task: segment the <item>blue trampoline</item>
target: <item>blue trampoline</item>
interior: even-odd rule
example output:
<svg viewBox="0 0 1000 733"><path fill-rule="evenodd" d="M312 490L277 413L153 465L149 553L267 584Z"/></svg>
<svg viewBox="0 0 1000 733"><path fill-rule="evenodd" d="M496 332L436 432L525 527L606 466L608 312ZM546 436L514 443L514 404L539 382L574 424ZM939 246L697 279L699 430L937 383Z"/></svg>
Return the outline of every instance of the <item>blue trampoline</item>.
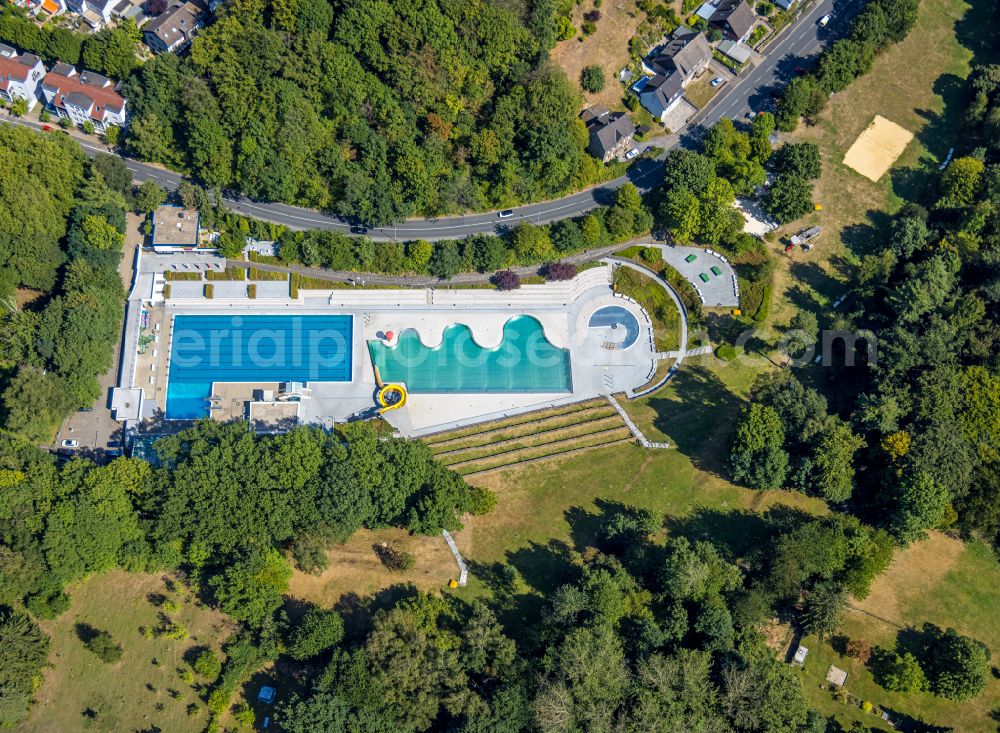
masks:
<svg viewBox="0 0 1000 733"><path fill-rule="evenodd" d="M624 349L629 347L637 340L639 333L639 325L635 316L628 310L620 306L605 306L594 312L588 324L590 328L610 328L616 330L620 328L625 328L625 337L618 347Z"/></svg>

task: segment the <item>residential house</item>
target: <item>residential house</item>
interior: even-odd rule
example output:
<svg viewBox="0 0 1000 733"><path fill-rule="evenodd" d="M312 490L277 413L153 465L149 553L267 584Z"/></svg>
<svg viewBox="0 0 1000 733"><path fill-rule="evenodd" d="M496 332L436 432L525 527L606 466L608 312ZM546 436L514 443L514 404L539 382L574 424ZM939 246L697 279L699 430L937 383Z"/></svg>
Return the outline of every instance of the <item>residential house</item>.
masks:
<svg viewBox="0 0 1000 733"><path fill-rule="evenodd" d="M110 23L115 14L114 10L120 0L66 0L68 9L82 16L85 22L96 30Z"/></svg>
<svg viewBox="0 0 1000 733"><path fill-rule="evenodd" d="M170 205L162 205L153 213L151 243L154 250L160 253L195 249L199 246L200 223L200 213L196 210Z"/></svg>
<svg viewBox="0 0 1000 733"><path fill-rule="evenodd" d="M723 31L728 38L739 43L745 42L750 36L757 21L757 16L750 4L747 0L719 0L714 4L715 9L707 22Z"/></svg>
<svg viewBox="0 0 1000 733"><path fill-rule="evenodd" d="M34 108L39 99L40 84L45 74L45 67L37 56L30 54L18 54L15 49L0 43L0 98L9 103L13 102L17 99L23 99L27 101L29 111Z"/></svg>
<svg viewBox="0 0 1000 733"><path fill-rule="evenodd" d="M668 114L683 96L684 89L692 79L706 69L712 57L712 52L704 35L700 33L679 33L674 36L659 52L650 59L643 62L646 70L653 75L638 90L641 103L653 116L662 122Z"/></svg>
<svg viewBox="0 0 1000 733"><path fill-rule="evenodd" d="M124 126L126 119L126 100L115 91L115 87L109 79L90 71L84 71L78 74L75 68L60 62L43 78L42 89L47 107L61 118L65 118L80 126L90 121L98 132L103 132L111 125Z"/></svg>
<svg viewBox="0 0 1000 733"><path fill-rule="evenodd" d="M773 0L774 4L786 11L790 9L799 0Z"/></svg>
<svg viewBox="0 0 1000 733"><path fill-rule="evenodd" d="M194 35L203 25L204 9L189 0L185 3L175 2L163 13L145 25L142 30L146 45L156 53L178 52L189 45Z"/></svg>
<svg viewBox="0 0 1000 733"><path fill-rule="evenodd" d="M631 147L636 128L626 113L619 112L611 114L605 107L594 107L584 111L582 118L587 125L589 136L588 152L595 157L605 163L626 153Z"/></svg>

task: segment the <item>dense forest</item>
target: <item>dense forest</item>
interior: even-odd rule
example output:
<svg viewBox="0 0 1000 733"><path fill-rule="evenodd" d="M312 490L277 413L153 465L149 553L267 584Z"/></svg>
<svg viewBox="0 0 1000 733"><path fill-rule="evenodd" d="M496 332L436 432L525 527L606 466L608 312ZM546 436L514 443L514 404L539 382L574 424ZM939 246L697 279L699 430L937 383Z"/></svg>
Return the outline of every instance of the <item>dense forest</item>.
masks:
<svg viewBox="0 0 1000 733"><path fill-rule="evenodd" d="M0 438L0 605L26 608L36 617L51 618L65 611L70 603L63 588L88 576L117 567L136 572L182 570L212 603L254 632L271 627L284 598L292 568L281 551L286 550L300 568L312 572L325 567L327 543L344 540L361 527L399 526L424 534L460 528L459 515L489 511L495 501L488 491L473 488L432 459L429 449L419 442L380 438L368 425L358 425L334 435L306 427L273 437L256 437L242 424L221 425L208 421L156 443L159 468L141 459L120 458L102 467L80 458L58 466L52 456L10 435ZM35 667L12 686L0 686L0 713L8 723L24 715L32 692L31 682L45 658L43 651L26 657L20 664ZM5 647L43 649L46 642L33 623L16 614L0 617L0 635ZM0 654L0 679L8 679L11 668ZM216 695L225 710L233 690Z"/></svg>
<svg viewBox="0 0 1000 733"><path fill-rule="evenodd" d="M732 475L744 484L760 488L789 485L824 498L891 532L902 543L912 542L930 528L949 528L965 535L978 535L1000 546L1000 347L1000 65L976 66L966 86L963 148L942 172L925 173L920 200L908 202L874 235L862 257L850 299L823 325L862 336L856 344L842 348L820 382L806 385L789 373L759 383L737 431L731 458ZM855 366L844 366L846 357L853 357Z"/></svg>
<svg viewBox="0 0 1000 733"><path fill-rule="evenodd" d="M139 157L186 169L208 187L234 187L253 198L281 201L328 209L365 222L385 223L417 214L431 215L503 205L552 196L595 181L601 166L584 153L586 133L577 118L578 94L562 73L543 60L554 39L553 5L545 0L511 5L482 2L377 2L373 0L318 2L237 0L220 7L215 21L196 38L188 56L165 54L145 63L128 82L126 93L133 111L127 145Z"/></svg>
<svg viewBox="0 0 1000 733"><path fill-rule="evenodd" d="M124 289L118 270L124 241L126 203L122 191L110 188L101 170L125 168L109 155L88 164L79 147L61 136L46 138L24 129L5 126L0 131L0 165L6 173L0 181L0 298L7 304L0 312L0 426L35 440L46 440L68 411L91 405L100 395L97 377L110 369L123 315ZM17 287L34 298L22 306L18 306ZM130 191L131 182L126 169L123 184Z"/></svg>

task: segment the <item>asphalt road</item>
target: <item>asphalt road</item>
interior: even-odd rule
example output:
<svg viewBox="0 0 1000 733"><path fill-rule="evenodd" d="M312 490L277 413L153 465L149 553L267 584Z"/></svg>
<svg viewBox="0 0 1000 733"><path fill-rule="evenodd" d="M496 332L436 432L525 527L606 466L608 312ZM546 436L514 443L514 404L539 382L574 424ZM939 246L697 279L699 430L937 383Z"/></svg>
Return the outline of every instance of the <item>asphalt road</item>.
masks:
<svg viewBox="0 0 1000 733"><path fill-rule="evenodd" d="M760 110L773 94L796 75L795 68L812 64L810 58L826 43L840 36L863 5L863 0L817 0L793 26L785 29L779 39L767 48L763 62L728 84L715 98L695 124L681 136L673 136L667 150L680 145L691 145L720 118L742 119L750 109ZM378 240L448 239L496 231L499 226L512 226L522 221L540 224L578 215L596 206L611 203L616 189L630 181L641 190L649 190L661 183L664 151L660 158L642 160L630 168L627 174L600 186L557 199L516 208L512 217L499 221L496 212L430 219L413 219L391 226L368 229L368 237ZM282 203L257 203L244 198L227 199L226 203L234 211L265 221L281 224L294 229L318 228L348 232L351 225L334 216ZM127 158L125 162L136 182L151 180L170 190L176 189L182 178L180 174ZM0 121L38 129L42 126L37 122L3 116ZM81 147L90 155L109 151L107 147L80 140ZM818 28L817 19L828 13L834 17L826 28Z"/></svg>

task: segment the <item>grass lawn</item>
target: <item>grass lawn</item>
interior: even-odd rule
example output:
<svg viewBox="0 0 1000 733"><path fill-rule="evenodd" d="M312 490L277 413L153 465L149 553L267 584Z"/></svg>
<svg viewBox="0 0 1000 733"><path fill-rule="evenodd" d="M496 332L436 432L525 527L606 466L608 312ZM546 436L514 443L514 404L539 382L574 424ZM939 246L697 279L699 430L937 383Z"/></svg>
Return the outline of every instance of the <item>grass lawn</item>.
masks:
<svg viewBox="0 0 1000 733"><path fill-rule="evenodd" d="M873 644L892 649L899 628L930 622L944 628L952 627L985 643L996 656L1000 648L1000 627L996 622L1000 607L1000 567L994 554L984 545L977 543L966 544L935 532L930 538L898 553L888 570L874 584L871 595L849 610L840 631L844 637L865 639ZM807 696L814 707L827 714L836 714L843 724L855 719L870 723L872 718L860 710L834 701L829 693L818 688L830 663L848 672L847 688L854 694L902 715L969 733L993 733L998 725L989 712L1000 707L1000 681L991 676L986 691L971 701L955 702L928 694L890 693L877 685L868 671L856 660L841 655L829 641L822 643L815 637L807 637L803 642L811 651L802 675Z"/></svg>
<svg viewBox="0 0 1000 733"><path fill-rule="evenodd" d="M208 717L206 707L194 689L179 678L176 670L184 665L184 654L194 647L208 646L217 649L234 628L224 615L197 605L191 592L170 593L160 575L132 574L117 570L92 578L68 591L73 603L68 611L54 620L39 623L51 638L50 667L45 672L44 683L35 695L36 704L17 730L34 733L81 730L90 727L96 730L119 731L147 730L154 725L165 731L203 731ZM179 604L179 610L169 616L189 632L186 640L146 639L139 632L140 626L156 627L160 610L148 598L160 594ZM124 654L119 662L107 665L84 647L77 633L77 623L108 631L123 648ZM89 708L95 717L89 723L84 714ZM196 715L187 714L188 705L195 705Z"/></svg>
<svg viewBox="0 0 1000 733"><path fill-rule="evenodd" d="M662 286L641 273L626 267L617 267L614 274L614 288L616 292L628 296L641 304L650 316L652 320L654 340L657 352L674 351L679 348L680 336L680 315L676 305Z"/></svg>
<svg viewBox="0 0 1000 733"><path fill-rule="evenodd" d="M719 92L725 88L725 84L722 84L717 87L712 87L710 81L717 77L710 69L707 73L703 74L702 78L694 82L687 87L684 92L685 98L697 108L702 109Z"/></svg>
<svg viewBox="0 0 1000 733"><path fill-rule="evenodd" d="M972 52L966 46L977 42L973 35L991 24L986 7L971 10L967 0L922 0L917 25L905 41L892 47L878 58L872 71L835 96L812 128L803 125L786 140L816 142L823 156L823 173L816 185L814 199L824 209L785 227L783 234L789 235L806 226L821 225L824 231L811 252L794 251L790 257L782 255L782 244L771 245L779 259L772 316L775 323L787 323L798 307L824 313L844 289L860 257L879 246L879 232L887 217L902 205L903 200L919 200L937 174L937 166L952 145L960 144L961 129L955 117L962 113L961 96L961 82L969 74ZM844 155L877 113L913 132L916 136L888 173L876 184L843 164Z"/></svg>

